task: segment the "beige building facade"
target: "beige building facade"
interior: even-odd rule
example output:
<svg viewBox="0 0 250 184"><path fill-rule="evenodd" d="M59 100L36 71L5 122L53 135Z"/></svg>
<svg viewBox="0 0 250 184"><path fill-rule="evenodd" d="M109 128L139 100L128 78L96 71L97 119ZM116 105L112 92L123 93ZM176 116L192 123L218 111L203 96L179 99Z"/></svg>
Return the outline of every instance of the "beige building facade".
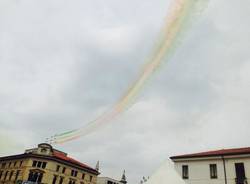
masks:
<svg viewBox="0 0 250 184"><path fill-rule="evenodd" d="M23 184L27 183L48 184L96 184L99 172L95 169L68 156L67 153L54 149L52 146L46 143L41 143L43 144L39 144L37 148L26 150L24 154L14 155L12 156L0 157L0 184L9 184L18 183Z"/></svg>
<svg viewBox="0 0 250 184"><path fill-rule="evenodd" d="M184 181L188 184L246 184L250 183L250 148L239 148L235 149L227 149L212 151L190 154L170 157L174 163L175 168Z"/></svg>

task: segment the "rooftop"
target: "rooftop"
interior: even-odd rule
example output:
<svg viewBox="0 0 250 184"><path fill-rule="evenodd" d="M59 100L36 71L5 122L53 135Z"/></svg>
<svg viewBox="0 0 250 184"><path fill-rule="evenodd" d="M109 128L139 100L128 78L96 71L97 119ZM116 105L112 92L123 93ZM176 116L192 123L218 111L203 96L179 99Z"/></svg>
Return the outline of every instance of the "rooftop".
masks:
<svg viewBox="0 0 250 184"><path fill-rule="evenodd" d="M97 171L95 169L87 165L72 158L66 155L61 153L56 150L56 152L54 149L53 153L53 157L56 157L54 158L60 159L64 161L69 162L73 164L75 164L79 166L93 170Z"/></svg>
<svg viewBox="0 0 250 184"><path fill-rule="evenodd" d="M10 156L0 157L0 160L6 160L26 158L38 158L55 161L58 162L68 165L72 167L75 167L79 169L85 170L98 175L99 173L97 170L87 165L68 156L68 154L66 153L53 148L52 146L46 143L41 143L43 144L39 144L37 148L27 149L24 154L12 155Z"/></svg>
<svg viewBox="0 0 250 184"><path fill-rule="evenodd" d="M250 154L250 147L245 147L243 148L239 148L225 149L215 150L211 151L203 152L188 154L173 156L169 158L171 159L176 159L193 158L206 157L221 156L238 155Z"/></svg>

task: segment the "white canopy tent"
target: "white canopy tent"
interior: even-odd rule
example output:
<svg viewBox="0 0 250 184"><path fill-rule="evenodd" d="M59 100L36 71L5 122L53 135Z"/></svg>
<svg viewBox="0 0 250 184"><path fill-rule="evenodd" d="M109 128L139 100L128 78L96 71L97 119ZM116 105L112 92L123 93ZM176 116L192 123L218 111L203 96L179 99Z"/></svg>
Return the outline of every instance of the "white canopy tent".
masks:
<svg viewBox="0 0 250 184"><path fill-rule="evenodd" d="M153 174L152 175L146 183L147 184L185 184L181 177L176 171L174 167L174 164L169 160L168 160L164 162L157 171Z"/></svg>

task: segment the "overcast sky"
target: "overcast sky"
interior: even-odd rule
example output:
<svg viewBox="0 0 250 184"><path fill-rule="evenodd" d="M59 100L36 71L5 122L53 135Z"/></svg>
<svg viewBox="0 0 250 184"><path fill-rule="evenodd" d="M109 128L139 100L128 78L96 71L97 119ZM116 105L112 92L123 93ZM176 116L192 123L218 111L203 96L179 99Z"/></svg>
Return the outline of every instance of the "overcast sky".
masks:
<svg viewBox="0 0 250 184"><path fill-rule="evenodd" d="M169 0L128 0L124 1L110 0L44 0L40 1L30 0L0 0L0 141L0 156L21 153L27 148L34 147L48 136L85 125L111 107L125 91L138 74L144 62L151 54L168 10ZM100 160L101 175L120 179L123 169L126 169L129 183L138 183L143 175L148 176L169 156L213 149L250 146L249 136L250 124L250 22L250 0L211 0L208 6L200 17L196 18L171 60L163 66L142 91L134 105L107 127L80 139L55 147L69 153L73 157L94 167L97 160Z"/></svg>

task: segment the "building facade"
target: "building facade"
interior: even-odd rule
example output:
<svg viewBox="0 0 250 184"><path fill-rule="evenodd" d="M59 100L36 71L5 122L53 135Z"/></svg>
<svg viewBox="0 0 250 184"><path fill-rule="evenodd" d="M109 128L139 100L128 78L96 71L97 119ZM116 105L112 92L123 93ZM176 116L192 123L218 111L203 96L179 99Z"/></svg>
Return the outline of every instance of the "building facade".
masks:
<svg viewBox="0 0 250 184"><path fill-rule="evenodd" d="M250 148L239 148L235 149L227 149L212 151L198 153L175 156L169 157L174 163L176 170L183 179L187 184L246 184L250 183Z"/></svg>
<svg viewBox="0 0 250 184"><path fill-rule="evenodd" d="M97 180L97 184L127 184L127 178L126 180L125 170L122 175L122 177L120 181L113 179L109 177L98 177Z"/></svg>
<svg viewBox="0 0 250 184"><path fill-rule="evenodd" d="M97 184L122 184L120 181L113 179L109 177L98 177L97 180Z"/></svg>
<svg viewBox="0 0 250 184"><path fill-rule="evenodd" d="M54 149L50 144L42 143L36 148L26 150L24 154L14 155L12 156L0 157L0 184L11 184L15 183L22 184L26 183L51 184L96 184L99 172L95 169L68 156L67 153Z"/></svg>

